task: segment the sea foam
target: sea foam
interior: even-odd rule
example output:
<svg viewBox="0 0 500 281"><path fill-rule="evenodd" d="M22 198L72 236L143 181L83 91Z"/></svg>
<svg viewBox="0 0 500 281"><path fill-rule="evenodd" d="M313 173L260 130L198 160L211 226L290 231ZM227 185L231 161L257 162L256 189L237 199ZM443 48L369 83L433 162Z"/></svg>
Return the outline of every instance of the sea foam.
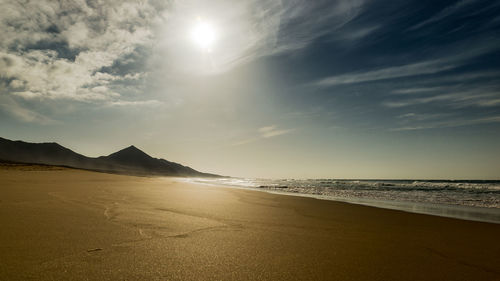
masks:
<svg viewBox="0 0 500 281"><path fill-rule="evenodd" d="M500 223L500 181L462 180L458 181L448 180L350 180L328 179L257 179L235 178L217 178L205 179L198 178L189 180L199 183L228 186L301 196L313 197L322 199L333 200L400 210L459 218Z"/></svg>

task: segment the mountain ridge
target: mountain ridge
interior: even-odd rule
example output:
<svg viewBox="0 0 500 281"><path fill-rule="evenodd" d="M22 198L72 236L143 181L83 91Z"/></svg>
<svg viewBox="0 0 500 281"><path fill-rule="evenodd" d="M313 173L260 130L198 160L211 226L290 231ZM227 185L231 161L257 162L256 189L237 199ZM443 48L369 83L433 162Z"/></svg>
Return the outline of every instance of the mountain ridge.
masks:
<svg viewBox="0 0 500 281"><path fill-rule="evenodd" d="M131 145L118 151L105 156L95 157L88 157L73 151L55 142L37 143L31 143L18 140L14 141L0 137L0 160L23 163L65 166L102 172L107 172L127 174L153 175L191 177L221 177L218 175L200 172L190 167L173 162L164 159L152 157L135 146Z"/></svg>

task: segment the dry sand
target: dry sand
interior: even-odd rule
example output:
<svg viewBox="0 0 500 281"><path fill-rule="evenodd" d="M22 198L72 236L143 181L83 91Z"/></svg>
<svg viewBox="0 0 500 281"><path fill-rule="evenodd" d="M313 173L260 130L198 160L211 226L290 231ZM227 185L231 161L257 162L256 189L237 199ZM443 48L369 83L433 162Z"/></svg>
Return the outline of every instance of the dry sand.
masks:
<svg viewBox="0 0 500 281"><path fill-rule="evenodd" d="M0 280L469 280L500 280L500 225L422 215L335 202L227 188L188 184L173 178L152 178L112 175L76 170L35 166L3 166L0 170Z"/></svg>

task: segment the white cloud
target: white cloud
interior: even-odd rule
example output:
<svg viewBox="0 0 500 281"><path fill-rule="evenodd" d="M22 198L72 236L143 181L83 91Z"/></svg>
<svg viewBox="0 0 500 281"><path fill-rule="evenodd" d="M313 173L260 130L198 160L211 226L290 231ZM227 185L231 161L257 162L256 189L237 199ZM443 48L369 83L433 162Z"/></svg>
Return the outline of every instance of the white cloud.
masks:
<svg viewBox="0 0 500 281"><path fill-rule="evenodd" d="M320 80L314 83L315 85L322 86L332 86L344 84L349 84L373 81L396 78L428 74L432 74L452 69L458 66L458 64L452 61L440 59L431 60L398 66L394 66L376 70L358 73L352 73L329 77Z"/></svg>
<svg viewBox="0 0 500 281"><path fill-rule="evenodd" d="M398 89L393 91L390 99L382 102L382 105L388 108L393 108L398 111L410 108L413 112L398 115L396 121L401 126L390 130L397 131L402 131L426 129L464 126L499 122L498 117L492 116L494 107L500 105L500 90L494 81L488 79L487 81L481 80L464 83L464 80L458 81L452 79L448 81L458 82L451 84L446 84L436 87L417 87ZM459 77L468 77L473 78L488 77L488 75L460 74ZM476 111L480 107L483 117L471 114L463 114ZM434 85L436 81L430 80ZM441 81L442 77L435 80Z"/></svg>
<svg viewBox="0 0 500 281"><path fill-rule="evenodd" d="M401 88L392 90L390 94L401 95L411 95L422 94L444 90L450 90L450 86L440 86L449 84L459 86L465 83L472 85L473 84L480 86L492 83L500 78L500 71L472 71L474 72L458 73L451 73L447 74L443 73L438 76L435 76L420 78L412 83L413 87Z"/></svg>
<svg viewBox="0 0 500 281"><path fill-rule="evenodd" d="M474 107L491 107L500 104L500 92L498 89L489 87L480 87L464 90L458 90L452 87L448 89L443 87L441 91L436 94L429 95L422 97L406 99L394 101L384 101L382 104L386 107L393 108L404 107L428 104L430 103L437 104L455 108Z"/></svg>
<svg viewBox="0 0 500 281"><path fill-rule="evenodd" d="M278 129L276 125L272 125L268 126L262 127L257 130L257 136L251 137L241 141L239 141L233 144L233 146L237 146L241 145L246 144L260 140L274 137L290 133L294 131L296 129Z"/></svg>
<svg viewBox="0 0 500 281"><path fill-rule="evenodd" d="M269 132L275 130L276 126L274 125L270 125L272 126L267 126L259 128L258 130L260 133L264 133Z"/></svg>
<svg viewBox="0 0 500 281"><path fill-rule="evenodd" d="M160 29L163 37L157 46L160 58L164 59L169 68L175 68L179 71L189 73L216 73L226 71L236 66L256 59L263 56L295 51L305 47L319 37L331 33L340 28L357 16L363 8L364 0L316 1L297 0L287 1L268 1L256 0L234 1L230 0L208 1L193 0L189 1L176 2L169 11L168 18ZM197 18L201 18L214 26L217 39L212 50L209 54L202 54L192 43L188 35Z"/></svg>
<svg viewBox="0 0 500 281"><path fill-rule="evenodd" d="M110 66L122 57L133 52L137 46L150 44L152 40L151 24L158 16L158 10L148 2L136 1L106 1L98 4L91 1L69 0L54 1L42 0L25 3L7 0L0 3L0 30L2 30L2 41L0 41L0 78L15 79L9 86L9 92L15 95L27 98L52 99L69 99L85 101L111 99L120 95L104 84L133 77L135 73L130 73L120 78L104 79L95 73L102 68Z"/></svg>
<svg viewBox="0 0 500 281"><path fill-rule="evenodd" d="M475 125L481 124L496 123L500 123L500 116L491 116L489 117L478 118L472 119L452 119L433 122L427 123L426 124L409 126L399 127L391 129L391 131L409 131L429 129L456 127Z"/></svg>
<svg viewBox="0 0 500 281"><path fill-rule="evenodd" d="M12 0L0 1L0 29L2 33L0 44L0 77L17 81L10 84L8 91L15 95L30 99L66 99L82 101L93 101L112 100L121 94L113 90L112 83L127 79L143 79L146 75L131 73L119 75L99 72L104 68L111 66L133 52L139 46L152 49L154 62L163 61L165 68L160 70L166 76L172 72L200 73L206 70L204 63L210 66L210 72L222 72L262 56L294 51L305 47L317 38L340 28L358 15L364 6L364 0L316 1L297 0L289 1L268 1L256 0L234 1L227 0L207 1L195 0L167 2L155 1L125 1L41 0L24 3ZM194 46L185 45L188 32L197 16L214 21L217 27L218 39L217 45L208 58L194 51Z"/></svg>
<svg viewBox="0 0 500 281"><path fill-rule="evenodd" d="M463 8L478 1L479 0L460 0L454 4L445 8L430 18L419 23L409 28L408 30L415 30L420 28L424 26L441 20L459 11Z"/></svg>
<svg viewBox="0 0 500 281"><path fill-rule="evenodd" d="M258 130L261 135L262 138L268 138L277 136L289 133L290 132L294 130L292 129L277 129L276 126L272 125L274 126L269 126L263 127Z"/></svg>
<svg viewBox="0 0 500 281"><path fill-rule="evenodd" d="M70 26L65 30L62 32L62 36L66 38L68 42L70 48L77 48L81 47L85 45L89 36L89 31L85 23L81 22L76 22L76 23Z"/></svg>
<svg viewBox="0 0 500 281"><path fill-rule="evenodd" d="M159 106L163 104L163 102L157 100L153 100L135 101L127 101L121 100L119 101L111 102L110 101L109 106Z"/></svg>
<svg viewBox="0 0 500 281"><path fill-rule="evenodd" d="M26 82L19 80L15 79L11 81L9 85L11 86L9 87L16 88L23 88L25 83Z"/></svg>
<svg viewBox="0 0 500 281"><path fill-rule="evenodd" d="M441 118L450 116L452 114L438 113L418 113L410 112L412 113L408 113L397 116L398 119L401 119L406 122L409 121L421 121L435 119L439 119Z"/></svg>
<svg viewBox="0 0 500 281"><path fill-rule="evenodd" d="M395 94L417 94L429 92L433 92L444 89L442 88L444 87L422 87L418 88L409 88L393 90L392 93Z"/></svg>
<svg viewBox="0 0 500 281"><path fill-rule="evenodd" d="M8 114L18 120L27 123L34 123L42 125L47 125L56 123L58 122L41 114L21 106L12 99L7 97L3 97L0 101L0 109L4 112Z"/></svg>
<svg viewBox="0 0 500 281"><path fill-rule="evenodd" d="M374 25L376 26L371 26L358 29L347 33L344 37L344 38L354 40L358 40L363 38L369 35L378 30L381 26L379 25Z"/></svg>
<svg viewBox="0 0 500 281"><path fill-rule="evenodd" d="M479 47L471 48L465 53L462 51L451 53L450 55L437 59L431 59L395 66L390 66L374 70L337 75L324 78L314 82L313 85L323 87L328 87L345 84L351 84L407 77L440 73L446 71L454 69L465 64L468 60L493 51L498 49L497 41L489 40L483 44L479 44Z"/></svg>

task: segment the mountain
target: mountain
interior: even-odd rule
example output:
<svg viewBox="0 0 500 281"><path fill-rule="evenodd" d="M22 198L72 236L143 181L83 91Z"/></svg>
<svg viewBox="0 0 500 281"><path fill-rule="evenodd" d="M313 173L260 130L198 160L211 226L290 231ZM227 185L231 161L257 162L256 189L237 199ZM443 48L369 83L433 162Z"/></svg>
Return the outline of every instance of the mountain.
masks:
<svg viewBox="0 0 500 281"><path fill-rule="evenodd" d="M112 154L95 158L88 157L77 153L56 143L29 143L21 141L14 141L6 139L0 137L0 160L15 162L42 164L65 166L98 171L129 174L176 176L217 177L217 175L199 172L189 167L163 159L153 158L133 145Z"/></svg>
<svg viewBox="0 0 500 281"><path fill-rule="evenodd" d="M201 173L189 167L162 159L154 158L145 153L133 145L107 156L102 156L97 159L101 161L119 166L129 170L148 172L155 174L182 175L193 176L215 176L213 175Z"/></svg>
<svg viewBox="0 0 500 281"><path fill-rule="evenodd" d="M86 166L90 164L91 158L89 158L74 152L56 143L29 143L21 141L13 141L2 138L0 138L0 159L4 160L8 160L16 162L45 164L54 165L60 165L76 167Z"/></svg>

